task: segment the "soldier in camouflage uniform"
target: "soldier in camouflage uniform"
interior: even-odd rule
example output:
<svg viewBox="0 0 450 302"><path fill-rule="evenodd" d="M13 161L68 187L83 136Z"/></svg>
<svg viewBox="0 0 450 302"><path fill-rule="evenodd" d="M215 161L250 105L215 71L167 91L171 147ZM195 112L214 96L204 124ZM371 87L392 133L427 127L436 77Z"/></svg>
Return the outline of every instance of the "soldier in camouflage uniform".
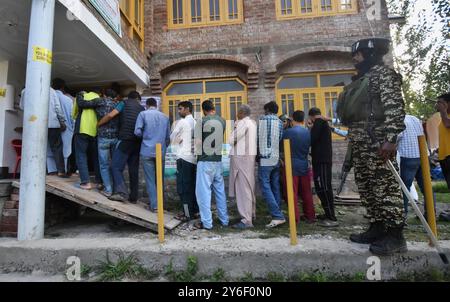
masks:
<svg viewBox="0 0 450 302"><path fill-rule="evenodd" d="M403 236L404 216L401 188L386 164L387 159L391 159L396 167L395 159L397 135L405 129L404 120L405 115L403 98L401 92L401 76L392 69L384 65L382 59L389 50L389 40L373 38L359 41L352 46L352 56L358 73L351 84L345 87L340 99L338 107L338 113L344 125L349 127L348 139L352 147L352 164L355 170L355 178L361 198L361 202L367 209L367 216L371 222L368 230L360 234L352 234L349 240L359 243L370 244L370 252L379 255L390 255L394 253L407 251L406 242Z"/></svg>

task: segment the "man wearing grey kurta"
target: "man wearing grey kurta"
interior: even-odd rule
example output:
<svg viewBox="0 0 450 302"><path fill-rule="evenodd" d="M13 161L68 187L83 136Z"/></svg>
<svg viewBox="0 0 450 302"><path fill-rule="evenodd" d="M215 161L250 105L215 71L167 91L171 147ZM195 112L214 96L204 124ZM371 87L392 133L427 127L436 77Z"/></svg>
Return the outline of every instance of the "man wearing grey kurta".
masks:
<svg viewBox="0 0 450 302"><path fill-rule="evenodd" d="M229 144L231 145L230 158L229 197L236 197L236 201L239 213L241 217L241 221L233 226L233 228L244 229L253 227L253 221L255 218L256 205L255 186L255 160L257 152L257 126L255 121L249 118L251 111L249 106L244 104L240 108L238 112L238 120L235 125L234 129L229 139Z"/></svg>

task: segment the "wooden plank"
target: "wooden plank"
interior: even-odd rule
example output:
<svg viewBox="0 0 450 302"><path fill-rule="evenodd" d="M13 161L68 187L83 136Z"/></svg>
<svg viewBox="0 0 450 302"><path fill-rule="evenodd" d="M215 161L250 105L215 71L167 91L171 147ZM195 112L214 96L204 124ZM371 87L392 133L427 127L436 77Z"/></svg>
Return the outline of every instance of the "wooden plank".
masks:
<svg viewBox="0 0 450 302"><path fill-rule="evenodd" d="M129 203L124 203L110 200L104 196L100 194L95 190L84 190L75 186L75 183L78 183L78 178L74 177L67 179L61 178L54 176L47 176L46 181L46 191L63 198L79 204L132 223L137 224L155 231L157 230L157 214L149 211L138 205ZM166 229L171 230L173 229L181 223L179 220L174 219L174 215L168 212L164 212L164 225ZM13 186L19 188L20 182L13 182Z"/></svg>

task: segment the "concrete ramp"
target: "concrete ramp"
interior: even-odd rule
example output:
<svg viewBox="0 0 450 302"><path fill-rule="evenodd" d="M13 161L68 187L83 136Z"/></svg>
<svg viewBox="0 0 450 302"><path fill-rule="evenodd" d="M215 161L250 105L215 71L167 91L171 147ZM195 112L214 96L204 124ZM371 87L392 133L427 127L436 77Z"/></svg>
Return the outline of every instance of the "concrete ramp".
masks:
<svg viewBox="0 0 450 302"><path fill-rule="evenodd" d="M76 203L98 211L103 213L144 227L157 232L157 214L149 211L137 204L125 203L110 200L101 194L96 190L84 190L79 188L79 178L74 176L66 179L55 176L46 176L46 191L50 193ZM174 215L168 212L164 212L164 226L166 230L171 230L178 226L181 222L178 220L174 219ZM20 186L20 182L15 181L12 186L19 188Z"/></svg>

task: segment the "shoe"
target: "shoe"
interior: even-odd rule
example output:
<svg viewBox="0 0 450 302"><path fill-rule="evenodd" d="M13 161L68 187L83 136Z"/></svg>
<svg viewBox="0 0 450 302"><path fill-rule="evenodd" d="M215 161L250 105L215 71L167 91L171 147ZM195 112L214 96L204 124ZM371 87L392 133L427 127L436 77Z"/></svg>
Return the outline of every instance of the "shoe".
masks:
<svg viewBox="0 0 450 302"><path fill-rule="evenodd" d="M186 215L185 217L185 214L181 212L179 213L178 214L174 216L174 219L178 220L182 222L186 222L190 220L189 219Z"/></svg>
<svg viewBox="0 0 450 302"><path fill-rule="evenodd" d="M358 234L351 234L349 239L353 242L363 244L369 244L374 242L380 239L384 236L385 232L384 225L380 222L375 222L370 224L370 226L368 230L362 233Z"/></svg>
<svg viewBox="0 0 450 302"><path fill-rule="evenodd" d="M68 174L64 173L59 173L56 175L60 178L70 178L70 176Z"/></svg>
<svg viewBox="0 0 450 302"><path fill-rule="evenodd" d="M244 229L253 228L253 225L248 225L242 222L240 222L235 224L231 227L234 229Z"/></svg>
<svg viewBox="0 0 450 302"><path fill-rule="evenodd" d="M320 226L325 227L338 227L339 225L340 224L336 221L334 221L327 219L325 219L321 221L317 224Z"/></svg>
<svg viewBox="0 0 450 302"><path fill-rule="evenodd" d="M390 256L396 253L406 253L408 250L406 241L403 235L403 226L399 227L387 229L385 236L383 238L376 241L371 244L369 249L373 254L383 256Z"/></svg>
<svg viewBox="0 0 450 302"><path fill-rule="evenodd" d="M106 188L105 187L103 184L99 183L96 185L96 189L100 191L102 191Z"/></svg>
<svg viewBox="0 0 450 302"><path fill-rule="evenodd" d="M86 183L84 184L80 184L80 188L84 190L92 190L93 188L91 184L90 183Z"/></svg>
<svg viewBox="0 0 450 302"><path fill-rule="evenodd" d="M124 202L127 200L122 194L118 193L111 195L108 199L115 201Z"/></svg>
<svg viewBox="0 0 450 302"><path fill-rule="evenodd" d="M266 225L266 228L273 228L285 223L286 223L286 220L285 219L281 220L273 219L270 223Z"/></svg>
<svg viewBox="0 0 450 302"><path fill-rule="evenodd" d="M210 230L213 228L205 228L202 222L200 221L198 221L194 223L193 226L196 229L201 229Z"/></svg>
<svg viewBox="0 0 450 302"><path fill-rule="evenodd" d="M157 208L151 208L151 206L147 204L146 204L142 207L145 207L143 208L153 213L157 213Z"/></svg>
<svg viewBox="0 0 450 302"><path fill-rule="evenodd" d="M101 191L100 190L100 194L102 194L104 196L108 198L112 196L112 193L111 192Z"/></svg>
<svg viewBox="0 0 450 302"><path fill-rule="evenodd" d="M137 204L137 200L129 199L128 201L132 204Z"/></svg>

